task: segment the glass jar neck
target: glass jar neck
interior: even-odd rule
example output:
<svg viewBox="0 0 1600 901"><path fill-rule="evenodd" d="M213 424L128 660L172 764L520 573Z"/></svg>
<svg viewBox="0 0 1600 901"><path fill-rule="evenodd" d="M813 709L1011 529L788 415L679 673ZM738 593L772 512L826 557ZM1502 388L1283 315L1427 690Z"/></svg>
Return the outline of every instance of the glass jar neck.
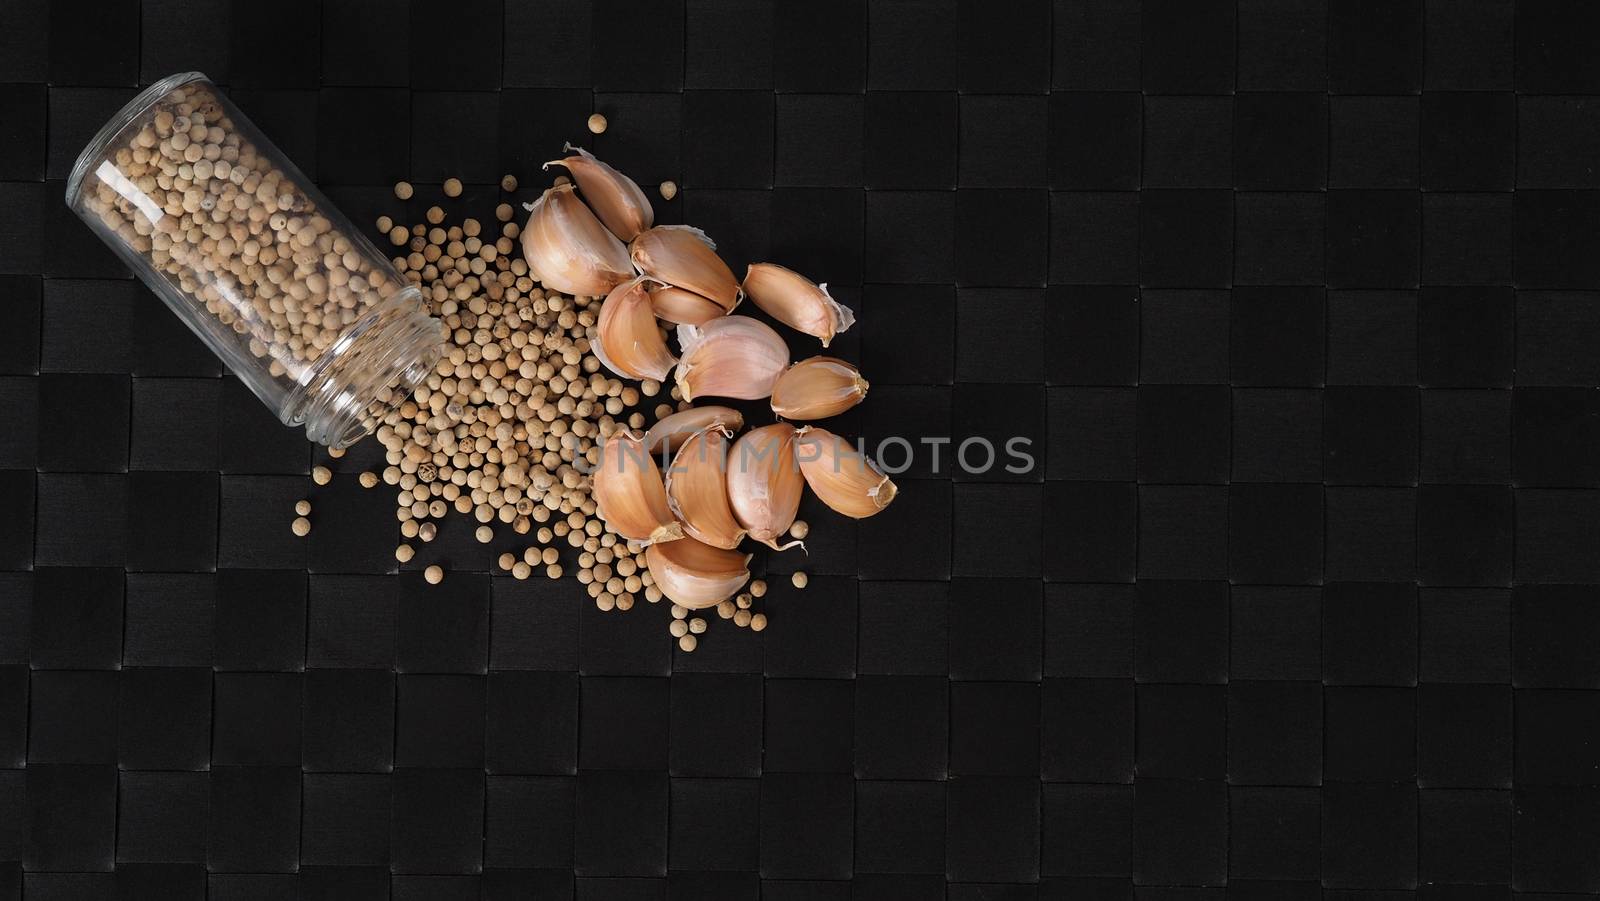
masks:
<svg viewBox="0 0 1600 901"><path fill-rule="evenodd" d="M390 412L402 404L433 369L442 354L444 337L442 322L426 314L419 289L409 283L346 330L337 343L329 348L285 401L279 417L288 425L304 425L309 440L337 448L348 446L376 429Z"/></svg>

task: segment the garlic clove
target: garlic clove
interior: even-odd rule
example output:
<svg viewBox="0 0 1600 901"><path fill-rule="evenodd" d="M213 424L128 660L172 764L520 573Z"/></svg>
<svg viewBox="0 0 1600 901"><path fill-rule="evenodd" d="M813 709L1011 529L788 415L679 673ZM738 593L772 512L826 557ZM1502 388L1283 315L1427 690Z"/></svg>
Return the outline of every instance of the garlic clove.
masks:
<svg viewBox="0 0 1600 901"><path fill-rule="evenodd" d="M595 354L608 369L620 376L636 380L650 379L665 380L677 362L669 349L657 324L649 296L640 277L612 290L601 305L592 346Z"/></svg>
<svg viewBox="0 0 1600 901"><path fill-rule="evenodd" d="M856 367L842 360L818 355L795 363L779 376L772 391L771 405L775 415L792 420L814 420L835 416L860 403L866 395L869 385Z"/></svg>
<svg viewBox="0 0 1600 901"><path fill-rule="evenodd" d="M816 427L804 427L796 433L795 456L806 483L825 504L837 512L858 519L869 517L879 512L893 500L897 492L896 485L863 454L852 445L827 430Z"/></svg>
<svg viewBox="0 0 1600 901"><path fill-rule="evenodd" d="M653 225L653 209L642 189L632 179L595 157L585 149L567 144L565 150L575 151L577 155L543 164L546 170L552 165L561 165L571 173L583 197L601 222L620 240L626 243Z"/></svg>
<svg viewBox="0 0 1600 901"><path fill-rule="evenodd" d="M675 324L701 325L710 320L725 315L728 311L718 304L696 293L670 285L657 285L648 290L656 318Z"/></svg>
<svg viewBox="0 0 1600 901"><path fill-rule="evenodd" d="M748 316L730 315L714 319L701 326L679 325L677 332L681 354L675 377L685 401L711 396L745 399L761 399L769 396L777 379L789 363L789 350L783 340L772 328Z"/></svg>
<svg viewBox="0 0 1600 901"><path fill-rule="evenodd" d="M550 188L530 208L530 216L521 233L524 256L533 276L548 289L574 295L601 296L634 277L633 267L626 248L574 194L571 183Z"/></svg>
<svg viewBox="0 0 1600 901"><path fill-rule="evenodd" d="M728 497L734 516L750 537L780 551L799 543L778 544L778 539L792 526L805 484L796 462L794 443L797 431L786 422L752 429L734 442L727 459Z"/></svg>
<svg viewBox="0 0 1600 901"><path fill-rule="evenodd" d="M751 555L732 550L713 547L691 538L687 538L663 544L651 544L645 549L646 565L656 585L666 597L682 607L696 609L710 607L734 595L749 579L748 561Z"/></svg>
<svg viewBox="0 0 1600 901"><path fill-rule="evenodd" d="M714 547L735 549L745 534L730 508L726 472L730 434L719 425L713 425L688 438L677 452L668 468L665 480L669 506L689 537Z"/></svg>
<svg viewBox="0 0 1600 901"><path fill-rule="evenodd" d="M826 283L816 284L790 269L773 263L758 263L749 265L742 289L758 307L779 321L799 331L819 338L823 347L827 347L835 335L848 329L854 322L853 312L833 299L827 290Z"/></svg>
<svg viewBox="0 0 1600 901"><path fill-rule="evenodd" d="M669 542L683 537L682 527L673 517L659 469L640 436L628 430L621 430L604 444L599 463L592 474L592 496L596 502L598 516L625 538L650 543Z"/></svg>
<svg viewBox="0 0 1600 901"><path fill-rule="evenodd" d="M691 408L666 416L655 423L647 432L644 439L646 448L653 454L661 453L663 446L668 453L677 451L688 438L701 431L714 425L723 427L732 434L742 430L744 423L743 416L739 411L729 407L712 405Z"/></svg>
<svg viewBox="0 0 1600 901"><path fill-rule="evenodd" d="M630 251L633 262L640 272L655 280L696 293L715 302L726 311L732 311L741 297L738 283L728 266L715 252L715 245L703 231L687 226L657 226L641 233L631 241Z"/></svg>

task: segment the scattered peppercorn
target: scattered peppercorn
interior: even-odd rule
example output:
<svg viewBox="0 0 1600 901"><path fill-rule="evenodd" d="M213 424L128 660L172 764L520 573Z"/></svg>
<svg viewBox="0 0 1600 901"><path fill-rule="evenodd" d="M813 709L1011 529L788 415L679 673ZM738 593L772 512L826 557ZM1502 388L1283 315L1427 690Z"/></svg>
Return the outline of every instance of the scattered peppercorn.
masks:
<svg viewBox="0 0 1600 901"><path fill-rule="evenodd" d="M370 489L376 487L379 483L379 478L376 473L369 471L363 471L358 478L359 484L364 488Z"/></svg>
<svg viewBox="0 0 1600 901"><path fill-rule="evenodd" d="M807 587L809 580L808 575L803 571L796 571L791 577L791 581L794 587L798 589L803 589Z"/></svg>
<svg viewBox="0 0 1600 901"><path fill-rule="evenodd" d="M659 191L662 198L669 201L673 199L678 192L678 187L674 181L668 180L661 183L659 187Z"/></svg>
<svg viewBox="0 0 1600 901"><path fill-rule="evenodd" d="M763 631L767 625L767 618L765 614L757 613L752 616L749 625L753 632L758 632Z"/></svg>
<svg viewBox="0 0 1600 901"><path fill-rule="evenodd" d="M309 520L303 516L295 518L292 523L292 530L295 535L301 537L308 535L311 530L311 524Z"/></svg>
<svg viewBox="0 0 1600 901"><path fill-rule="evenodd" d="M309 500L301 499L296 502L294 506L295 513L299 516L308 516L311 512L312 506Z"/></svg>
<svg viewBox="0 0 1600 901"><path fill-rule="evenodd" d="M607 127L607 120L605 116L599 113L593 113L587 121L587 126L590 132L597 135L603 133Z"/></svg>
<svg viewBox="0 0 1600 901"><path fill-rule="evenodd" d="M809 526L805 521L796 519L791 525L788 533L797 540L806 538L809 533Z"/></svg>
<svg viewBox="0 0 1600 901"><path fill-rule="evenodd" d="M398 562L402 564L409 562L414 556L414 549L408 544L402 543L395 548L395 557Z"/></svg>
<svg viewBox="0 0 1600 901"><path fill-rule="evenodd" d="M692 634L682 636L678 640L678 645L681 651L687 653L691 653L696 650L698 643L696 636Z"/></svg>
<svg viewBox="0 0 1600 901"><path fill-rule="evenodd" d="M764 580L756 579L749 584L749 593L752 597L759 598L764 596L767 592L768 586Z"/></svg>
<svg viewBox="0 0 1600 901"><path fill-rule="evenodd" d="M463 187L462 183L458 178L452 177L445 180L442 187L445 195L452 198L458 197L462 194Z"/></svg>
<svg viewBox="0 0 1600 901"><path fill-rule="evenodd" d="M444 571L439 565L429 565L424 572L424 579L430 584L436 585L442 582L444 578Z"/></svg>
<svg viewBox="0 0 1600 901"><path fill-rule="evenodd" d="M518 186L518 180L513 174L507 174L502 177L500 184L501 188L505 193L510 193L516 191Z"/></svg>
<svg viewBox="0 0 1600 901"><path fill-rule="evenodd" d="M326 466L314 466L311 472L311 477L314 483L320 486L326 485L331 481L332 473Z"/></svg>
<svg viewBox="0 0 1600 901"><path fill-rule="evenodd" d="M395 184L393 189L396 197L401 200L408 200L413 196L414 190L412 185L408 182L404 181L400 181Z"/></svg>

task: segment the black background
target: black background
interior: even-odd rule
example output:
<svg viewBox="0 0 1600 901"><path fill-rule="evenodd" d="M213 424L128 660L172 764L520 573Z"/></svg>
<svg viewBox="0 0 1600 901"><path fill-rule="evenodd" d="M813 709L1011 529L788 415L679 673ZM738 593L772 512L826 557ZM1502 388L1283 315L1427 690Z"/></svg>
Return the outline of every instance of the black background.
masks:
<svg viewBox="0 0 1600 901"><path fill-rule="evenodd" d="M770 899L1311 899L1541 899L1600 891L1600 255L1600 68L1593 3L1573 0L1259 0L604 0L323 0L0 0L0 899ZM841 432L1032 437L1042 466L1026 476L955 476L918 466L887 513L858 526L815 510L808 591L775 580L762 636L713 624L695 655L672 651L661 607L601 615L573 583L495 577L461 521L416 561L450 563L442 587L393 570L390 494L305 479L318 453L273 420L63 208L63 179L85 139L143 83L186 68L206 71L357 220L422 211L447 173L470 182L464 208L487 215L503 170L540 185L536 164L580 140L648 186L672 177L683 189L659 217L705 227L735 265L775 258L829 282L862 320L838 345L875 384ZM309 540L289 535L290 504L309 493L317 506ZM420 185L407 211L387 191L402 176ZM592 109L612 122L597 140L582 129ZM373 460L368 448L337 463L348 474Z"/></svg>

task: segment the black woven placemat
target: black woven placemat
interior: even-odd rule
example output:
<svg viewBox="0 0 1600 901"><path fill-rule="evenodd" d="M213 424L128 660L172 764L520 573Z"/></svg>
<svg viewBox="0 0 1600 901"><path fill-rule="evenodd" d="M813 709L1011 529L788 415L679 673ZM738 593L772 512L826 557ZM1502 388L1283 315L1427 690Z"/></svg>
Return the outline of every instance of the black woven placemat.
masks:
<svg viewBox="0 0 1600 901"><path fill-rule="evenodd" d="M598 0L280 0L0 0L0 832L0 901L610 899L1091 899L1541 899L1600 893L1600 182L1600 72L1594 4L1578 0ZM645 184L680 183L659 218L704 227L735 266L771 258L817 276L861 315L835 351L862 364L874 390L839 430L868 437L1030 438L1036 468L968 474L921 448L890 510L857 526L809 504L811 558L776 558L764 634L714 627L692 656L672 650L663 608L602 615L573 582L511 581L454 521L418 561L448 560L444 586L393 569L390 497L354 486L370 448L339 461L335 485L314 489L305 475L319 454L271 418L63 207L63 180L80 146L140 85L186 68L207 71L357 222L421 212L446 174L469 183L462 203L486 215L503 171L541 185L537 165L580 141ZM310 493L318 525L306 541L289 534L291 502ZM408 209L387 188L402 177L421 186ZM802 564L813 578L802 594L784 576ZM583 129L593 110L611 121L597 139Z"/></svg>

